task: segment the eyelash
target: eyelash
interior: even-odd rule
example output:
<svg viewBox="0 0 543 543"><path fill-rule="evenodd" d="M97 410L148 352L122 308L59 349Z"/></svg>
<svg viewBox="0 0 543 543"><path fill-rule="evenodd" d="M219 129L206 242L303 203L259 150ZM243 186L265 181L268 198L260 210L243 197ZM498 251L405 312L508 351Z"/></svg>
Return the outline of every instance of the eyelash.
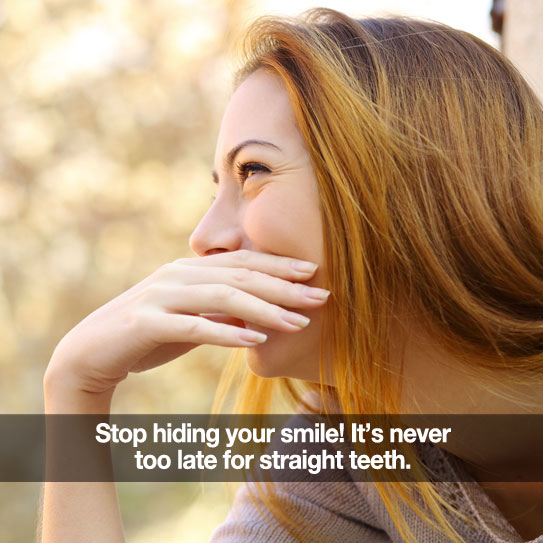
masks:
<svg viewBox="0 0 543 543"><path fill-rule="evenodd" d="M262 172L270 172L269 168L268 168L262 164L255 162L247 162L243 163L239 162L236 165L236 171L239 178L242 184L251 176L247 174L249 171Z"/></svg>

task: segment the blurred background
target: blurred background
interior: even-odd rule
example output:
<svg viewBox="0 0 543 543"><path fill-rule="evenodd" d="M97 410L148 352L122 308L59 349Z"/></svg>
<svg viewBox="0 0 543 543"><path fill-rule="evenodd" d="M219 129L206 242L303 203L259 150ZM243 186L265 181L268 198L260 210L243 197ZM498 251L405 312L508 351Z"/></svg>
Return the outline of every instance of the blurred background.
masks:
<svg viewBox="0 0 543 543"><path fill-rule="evenodd" d="M233 63L228 50L239 31L257 16L267 13L297 14L311 6L333 7L355 16L386 12L409 14L438 20L473 33L500 48L504 3L495 1L491 21L489 0L426 1L422 0L336 1L331 2L215 0L7 0L0 3L0 413L39 413L43 411L42 377L52 351L63 335L86 315L170 260L191 255L187 239L210 203L214 190L211 180L215 140L222 112L230 94ZM224 484L144 484L119 484L119 493L128 541L133 542L204 542L230 508ZM112 410L119 413L207 413L229 349L202 347L164 367L139 375L133 375L118 388ZM33 541L39 484L0 484L0 540L7 543ZM504 33L504 45L536 86L540 59L523 64L541 31L531 37L507 41L520 33ZM542 1L518 0L510 19L537 21L529 10L538 4L540 23Z"/></svg>

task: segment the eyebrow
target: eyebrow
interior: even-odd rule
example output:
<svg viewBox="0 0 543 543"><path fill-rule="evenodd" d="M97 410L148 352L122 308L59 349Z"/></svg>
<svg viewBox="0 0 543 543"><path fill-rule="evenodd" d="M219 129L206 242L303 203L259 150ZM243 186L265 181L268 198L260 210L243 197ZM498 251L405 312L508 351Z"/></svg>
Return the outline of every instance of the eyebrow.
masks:
<svg viewBox="0 0 543 543"><path fill-rule="evenodd" d="M231 149L228 153L226 157L226 163L229 168L231 168L233 164L238 153L245 147L251 145L258 145L267 146L275 149L281 152L281 149L276 145L270 142L262 140L254 139L249 139L240 143ZM214 169L212 172L212 179L215 184L219 183L218 182L218 175Z"/></svg>

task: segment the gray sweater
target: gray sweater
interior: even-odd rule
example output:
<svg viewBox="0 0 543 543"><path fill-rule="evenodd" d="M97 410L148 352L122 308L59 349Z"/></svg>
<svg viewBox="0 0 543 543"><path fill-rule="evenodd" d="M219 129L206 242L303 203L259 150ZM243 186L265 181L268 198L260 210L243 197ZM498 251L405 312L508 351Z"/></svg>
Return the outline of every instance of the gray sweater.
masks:
<svg viewBox="0 0 543 543"><path fill-rule="evenodd" d="M339 482L335 483L282 483L278 488L278 495L286 498L320 533L319 542L358 543L402 543L401 538L373 483ZM451 516L451 523L467 543L522 543L523 539L502 515L476 481L463 483L438 483L439 492L458 510L474 522L468 523L455 516ZM233 507L225 522L214 531L210 543L233 543L252 542L291 543L297 541L277 523L269 513L262 517L258 510L265 510L255 489L252 497L246 484L237 493ZM424 453L426 463L444 474L443 480L454 478L449 475L462 469L453 457L433 444ZM443 543L449 541L411 511L404 511L413 532L420 543ZM543 543L543 534L530 542Z"/></svg>

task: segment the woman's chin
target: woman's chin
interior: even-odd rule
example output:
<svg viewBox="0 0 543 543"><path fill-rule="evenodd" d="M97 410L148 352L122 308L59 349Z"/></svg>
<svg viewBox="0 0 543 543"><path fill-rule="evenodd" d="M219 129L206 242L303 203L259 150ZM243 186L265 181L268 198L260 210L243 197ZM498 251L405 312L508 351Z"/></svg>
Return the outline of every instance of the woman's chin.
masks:
<svg viewBox="0 0 543 543"><path fill-rule="evenodd" d="M283 365L283 353L278 352L277 343L281 341L281 336L287 335L271 330L258 327L258 331L266 334L268 338L265 342L256 346L247 349L247 363L251 372L260 377L269 378L285 376L281 368ZM251 329L257 330L257 327L251 325Z"/></svg>
<svg viewBox="0 0 543 543"><path fill-rule="evenodd" d="M250 371L256 375L263 378L270 378L285 377L309 380L313 380L313 372L318 377L318 354L316 358L317 362L315 371L312 371L311 365L307 363L303 355L299 350L299 339L296 335L263 328L257 330L267 334L268 338L265 342L254 347L248 348L246 360Z"/></svg>
<svg viewBox="0 0 543 543"><path fill-rule="evenodd" d="M265 378L286 377L318 382L320 377L319 363L320 337L320 325L319 316L316 311L312 314L308 311L308 315L313 320L305 329L295 332L284 332L259 326L252 323L244 323L246 328L266 334L268 339L263 343L247 349L247 363L249 368L255 375Z"/></svg>

